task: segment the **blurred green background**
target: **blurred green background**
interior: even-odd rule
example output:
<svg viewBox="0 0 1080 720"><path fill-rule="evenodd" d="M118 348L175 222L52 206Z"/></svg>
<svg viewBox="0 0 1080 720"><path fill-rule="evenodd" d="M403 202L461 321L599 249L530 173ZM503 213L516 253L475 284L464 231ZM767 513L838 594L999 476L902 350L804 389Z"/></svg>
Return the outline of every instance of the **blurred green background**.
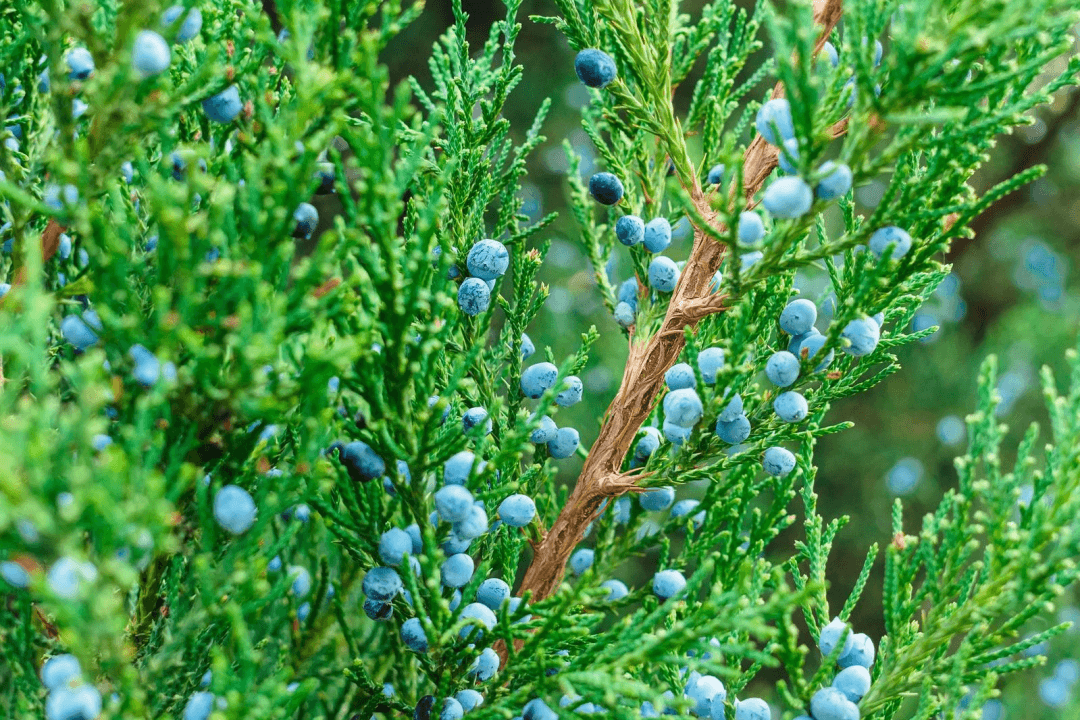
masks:
<svg viewBox="0 0 1080 720"><path fill-rule="evenodd" d="M1000 202L974 223L975 238L957 243L944 261L954 270L914 322L941 327L934 335L899 352L903 369L870 392L832 407L830 421L853 420L855 428L822 440L816 455L821 512L827 517L845 514L852 518L837 540L830 572L832 601L837 608L849 592L871 542L885 546L891 539L890 514L894 498L903 497L909 533L955 481L952 459L966 448L962 418L973 409L977 368L989 353L1000 357L1000 417L1009 427L1012 448L1031 422L1046 425L1038 370L1046 364L1062 375L1064 350L1075 346L1080 312L1073 267L1080 258L1080 92L1063 93L1031 116L1031 125L1002 139L972 186L980 191L1026 168L1046 163L1046 176ZM529 331L538 348L548 344L559 358L577 350L580 334L594 324L603 334L584 373L586 401L560 414L560 423L577 426L586 447L596 438L600 418L614 393L626 358L625 340L603 307L565 204L567 162L561 144L568 138L582 157L582 174L592 173L594 151L580 124L579 109L589 98L573 73L573 51L554 27L529 21L530 14L556 14L551 0L525 0L520 16L523 27L515 51L526 72L506 109L518 137L529 126L544 97L552 97L553 109L542 129L547 141L533 158L525 188L526 210L533 218L557 210L561 216L544 236L553 242L541 278L551 286L551 297ZM1080 718L1080 700L1074 692L1080 634L1075 629L1054 641L1048 666L1008 680L1002 704L984 709L984 718ZM431 79L423 62L428 48L453 20L449 1L430 1L421 19L395 40L385 56L394 79L414 75L427 87ZM479 48L504 7L496 0L463 0L472 48ZM853 619L856 629L880 638L880 562ZM885 185L874 182L855 189L863 210L872 210ZM669 253L679 260L687 255L691 241L684 225L676 225L677 237ZM799 284L812 300L824 301L821 278L808 276ZM566 481L571 483L581 465L576 459L562 465ZM629 273L627 258L616 258L615 278L620 280ZM1056 615L1061 619L1080 618L1070 601ZM787 534L775 551L789 555L794 534ZM682 2L683 11L695 14L702 2ZM1029 630L1045 629L1053 617L1038 620Z"/></svg>

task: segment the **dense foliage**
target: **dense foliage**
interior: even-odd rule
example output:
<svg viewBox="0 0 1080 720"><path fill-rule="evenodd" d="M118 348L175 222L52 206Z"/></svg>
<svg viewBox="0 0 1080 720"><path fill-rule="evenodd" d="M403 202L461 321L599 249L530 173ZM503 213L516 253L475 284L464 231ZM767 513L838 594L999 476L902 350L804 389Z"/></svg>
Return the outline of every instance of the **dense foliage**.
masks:
<svg viewBox="0 0 1080 720"><path fill-rule="evenodd" d="M999 137L1077 76L1072 58L1049 80L1043 69L1070 51L1077 12L1059 0L823 3L753 7L717 0L691 17L670 0L556 0L548 18L578 52L576 67L522 67L515 54L521 0L511 0L480 49L469 47L463 7L430 53L429 76L391 85L382 54L423 8L398 2L188 2L178 7L44 1L0 11L2 237L0 261L0 706L8 717L367 718L370 714L547 720L577 712L629 716L876 718L979 716L1001 676L1039 663L1028 651L1067 627L1029 628L1075 580L1080 524L1080 359L1070 354L1071 391L1042 375L1053 443L1040 448L1034 426L1006 468L994 360L984 363L956 485L919 524L895 504L891 537L870 548L854 585L830 606L831 548L847 520L819 514L814 447L850 425L829 408L899 371L895 352L934 331L911 322L949 273L941 256L989 206L1041 173L1027 170L978 195L968 183ZM525 72L576 73L590 95L581 119L600 166L582 176L578 151L566 142L570 207L598 297L612 316L564 357L535 341L554 332L535 325L550 289L538 281L554 217L527 212L521 187L551 104L544 101L531 127L513 130L503 111ZM598 425L573 427L559 417L591 392L584 370L592 352L621 343L631 348L622 383ZM886 635L874 638L846 625L877 567ZM852 189L876 182L885 188L872 213L859 212ZM557 476L578 455L585 463L570 489Z"/></svg>

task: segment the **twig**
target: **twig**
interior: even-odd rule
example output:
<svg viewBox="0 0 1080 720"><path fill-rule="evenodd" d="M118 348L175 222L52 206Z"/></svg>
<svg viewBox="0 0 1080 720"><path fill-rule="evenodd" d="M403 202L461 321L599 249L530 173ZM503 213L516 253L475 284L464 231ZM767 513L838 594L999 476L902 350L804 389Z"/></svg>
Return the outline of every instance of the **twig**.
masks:
<svg viewBox="0 0 1080 720"><path fill-rule="evenodd" d="M675 363L685 344L684 327L694 327L704 316L723 310L725 299L712 296L710 286L713 276L723 260L725 248L699 227L695 229L693 249L671 298L661 329L643 344L632 344L621 385L607 412L597 440L590 451L574 488L558 517L538 546L517 594L529 592L535 601L550 596L561 583L569 557L590 523L597 518L601 502L636 488L636 479L619 472L622 462L641 425L652 410L663 386L665 372ZM777 164L777 151L758 137L747 148L744 158L744 190L747 198L756 194ZM842 0L815 0L814 17L822 32L815 46L818 52L841 17ZM687 189L699 215L711 226L720 228L706 195L695 179L693 187ZM834 127L834 137L843 134L847 123L841 123ZM783 90L779 82L772 93L774 97L781 95Z"/></svg>

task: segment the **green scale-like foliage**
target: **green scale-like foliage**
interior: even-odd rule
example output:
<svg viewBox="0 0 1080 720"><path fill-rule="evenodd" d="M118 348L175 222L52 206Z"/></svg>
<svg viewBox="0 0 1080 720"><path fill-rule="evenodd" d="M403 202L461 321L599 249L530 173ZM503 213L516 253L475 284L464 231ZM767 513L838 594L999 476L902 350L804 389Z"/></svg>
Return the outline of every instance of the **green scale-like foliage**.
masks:
<svg viewBox="0 0 1080 720"><path fill-rule="evenodd" d="M786 718L808 712L810 696L831 682L838 654L819 660L816 634L834 615L847 620L869 583L883 583L884 626L861 716L886 719L976 713L1003 675L1038 663L1023 652L1065 628L1046 626L1042 613L1075 578L1080 541L1080 362L1074 354L1068 395L1043 375L1053 443L1040 451L1033 427L1010 471L1000 465L1004 430L994 419L995 361L985 362L967 455L956 460L959 482L918 530L896 502L893 535L872 548L842 607L828 604L828 555L847 520L818 514L813 453L818 439L850 425L830 407L900 371L894 351L933 332L904 330L947 272L941 254L990 204L1038 176L1036 168L977 196L967 183L999 137L1076 76L1076 60L1048 79L1042 69L1068 50L1077 13L1056 0L850 1L829 38L840 53L839 68L812 52L819 34L810 3L740 5L718 0L688 16L674 0L556 0L549 18L576 50L599 47L614 57L619 77L604 90L591 90L581 121L603 168L621 177L627 194L616 208L597 209L569 142L569 202L605 308L615 310L618 282L606 270L614 253L625 253L641 286L634 328L591 328L568 358L543 348L523 361L521 340L549 294L538 280L554 215L530 221L520 191L551 105L543 100L531 127L511 128L505 102L528 72L573 74L572 68L523 66L515 52L521 0L510 0L481 47L469 47L462 1L451 2L455 20L429 52L429 76L391 84L384 60L394 38L423 12L423 3L333 0L194 2L204 18L197 38L181 44L154 4L42 1L0 10L0 126L18 125L21 138L0 148L1 281L12 285L0 303L0 559L31 571L28 589L0 582L0 712L11 718L42 717L47 694L38 677L45 658L70 651L105 700L101 718L176 718L200 688L217 696L213 718L334 718L409 715L426 694L441 699L473 686L486 696L474 718L514 718L535 697L563 718L585 709L636 719L652 707L686 715L688 673L714 674L726 683L728 718L738 699L767 693ZM681 360L696 368L701 349L721 346L727 359L712 386L695 379L706 412L687 441L621 467L642 486L693 487L701 503L683 517L647 512L636 499L611 497L583 539L596 560L549 595L499 607L497 624L480 634L461 613L485 578L498 576L515 588L571 496L546 448L528 441L544 414L559 422L558 384L534 402L520 392L522 367L549 359L563 378L583 371L600 337L645 344L663 327L669 299L647 289L648 251L618 245L613 225L624 213L689 220L697 242L725 246L718 288L725 306L686 329ZM736 242L737 214L761 201L741 191L756 111L775 82L791 101L801 175L814 183L826 158L849 164L856 184L888 181L872 215L859 215L852 193L794 220L768 220L765 240L748 247ZM805 422L782 423L771 407L777 391L762 374L769 355L788 343L775 321L807 275L822 278L832 294L826 369L806 358L795 386L811 405ZM493 525L467 548L477 570L459 595L439 582L450 524L429 522L446 460L467 449L486 462L467 481ZM365 615L362 581L379 560L380 534L414 524L421 529L423 553L398 568L405 587L382 622ZM470 247L483 237L503 241L511 259L486 311L468 317L455 302ZM228 484L246 488L259 509L253 527L233 536L214 519L214 497ZM131 67L132 46L140 29L160 30L173 49L168 71L143 79ZM612 603L604 579L679 568L687 589L663 602L645 581ZM364 441L386 462L385 478L355 483L330 445ZM884 312L882 340L867 357L848 356L840 332L850 320ZM734 392L741 393L753 433L732 450L711 429ZM879 260L863 246L885 224L906 228L916 242L900 260ZM494 523L501 500L517 492L535 498L539 517L525 529ZM199 102L235 83L245 107L231 123L212 123ZM60 330L64 317L100 317L99 341L78 352ZM797 470L779 479L761 472L762 452L779 444L796 453ZM46 573L69 559L93 566L66 597ZM294 239L294 209L311 200L322 214L315 240ZM89 80L68 80L65 52L85 46L97 63ZM161 364L156 382L139 382L131 346L145 346ZM487 647L504 654L495 678L479 682L468 669ZM403 621L416 617L429 639L426 653L410 652L399 635ZM475 406L488 411L493 429L462 431L462 414ZM60 225L73 242L70 254L41 243ZM715 163L727 166L721 187L697 191ZM303 598L293 584L303 567L313 581ZM655 401L645 422L661 427L663 406ZM874 65L874 37L885 42L882 64ZM73 200L58 207L46 201L58 190ZM739 253L763 253L744 269ZM89 107L76 119L73 97Z"/></svg>

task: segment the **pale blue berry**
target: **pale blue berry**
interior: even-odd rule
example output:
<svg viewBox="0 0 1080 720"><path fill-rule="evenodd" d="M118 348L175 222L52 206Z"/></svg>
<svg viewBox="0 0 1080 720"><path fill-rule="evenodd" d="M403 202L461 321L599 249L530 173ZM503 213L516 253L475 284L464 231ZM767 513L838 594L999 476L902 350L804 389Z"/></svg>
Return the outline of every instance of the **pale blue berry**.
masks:
<svg viewBox="0 0 1080 720"><path fill-rule="evenodd" d="M835 163L831 161L827 161L819 168L818 173L824 175L818 183L815 190L817 197L824 201L834 200L848 193L851 189L853 178L852 171L848 165Z"/></svg>
<svg viewBox="0 0 1080 720"><path fill-rule="evenodd" d="M254 500L247 491L236 485L226 485L218 491L213 503L213 514L218 523L225 529L235 535L242 534L252 527L255 521L257 509Z"/></svg>
<svg viewBox="0 0 1080 720"><path fill-rule="evenodd" d="M437 513L443 521L451 523L459 522L465 518L474 501L472 494L460 484L447 484L434 494L434 500Z"/></svg>
<svg viewBox="0 0 1080 720"><path fill-rule="evenodd" d="M547 444L548 451L553 458L558 459L564 459L569 457L574 454L578 447L580 440L579 432L573 428L565 427L558 430L554 439Z"/></svg>
<svg viewBox="0 0 1080 720"><path fill-rule="evenodd" d="M545 415L540 418L538 427L531 432L530 437L530 442L537 444L545 444L554 439L558 429L556 424L550 417Z"/></svg>
<svg viewBox="0 0 1080 720"><path fill-rule="evenodd" d="M463 432L467 433L477 427L483 427L485 430L484 435L491 434L493 424L486 409L478 406L469 409L462 415L462 424Z"/></svg>
<svg viewBox="0 0 1080 720"><path fill-rule="evenodd" d="M544 392L553 386L558 376L558 368L551 362L540 362L525 369L521 374L520 385L522 393L527 397L534 399L540 398Z"/></svg>
<svg viewBox="0 0 1080 720"><path fill-rule="evenodd" d="M862 633L855 633L850 636L851 644L838 658L837 663L843 668L849 668L855 666L861 666L868 669L873 665L875 657L875 647L873 641L866 635Z"/></svg>
<svg viewBox="0 0 1080 720"><path fill-rule="evenodd" d="M482 582L477 591L476 599L480 602L493 610L498 610L500 606L510 598L511 590L508 584L500 578L489 578Z"/></svg>
<svg viewBox="0 0 1080 720"><path fill-rule="evenodd" d="M796 381L800 372L800 361L793 353L786 351L779 351L770 356L765 369L766 375L771 382L779 387L788 387Z"/></svg>
<svg viewBox="0 0 1080 720"><path fill-rule="evenodd" d="M292 593L297 597L304 597L310 592L312 584L312 579L309 571L302 566L295 566L289 566L287 573L287 577L292 580L290 588Z"/></svg>
<svg viewBox="0 0 1080 720"><path fill-rule="evenodd" d="M766 449L763 457L762 466L765 472L770 475L776 477L783 477L787 475L795 468L796 462L795 456L785 448L776 446Z"/></svg>
<svg viewBox="0 0 1080 720"><path fill-rule="evenodd" d="M802 178L791 176L776 179L766 190L762 199L762 205L772 216L783 219L793 219L801 217L809 212L813 203L813 193L809 185Z"/></svg>
<svg viewBox="0 0 1080 720"><path fill-rule="evenodd" d="M459 720L463 717L464 711L460 703L454 697L444 698L441 710L439 714L439 720Z"/></svg>
<svg viewBox="0 0 1080 720"><path fill-rule="evenodd" d="M588 87L597 88L603 88L615 79L617 72L615 63L611 56L601 50L590 48L579 51L575 58L575 71L580 81Z"/></svg>
<svg viewBox="0 0 1080 720"><path fill-rule="evenodd" d="M718 420L715 427L715 431L718 437L724 442L732 445L736 445L745 441L751 435L751 425L748 419L745 415L740 415L729 421Z"/></svg>
<svg viewBox="0 0 1080 720"><path fill-rule="evenodd" d="M412 551L412 543L408 533L399 528L392 528L380 535L379 554L381 560L389 566L396 566L400 565L406 554Z"/></svg>
<svg viewBox="0 0 1080 720"><path fill-rule="evenodd" d="M87 49L82 47L75 47L68 52L65 59L70 71L68 76L72 80L84 80L88 78L95 69L95 64L91 55Z"/></svg>
<svg viewBox="0 0 1080 720"><path fill-rule="evenodd" d="M11 561L0 562L0 576L8 583L12 586L18 588L25 588L29 586L31 579L29 574L22 566L15 562Z"/></svg>
<svg viewBox="0 0 1080 720"><path fill-rule="evenodd" d="M504 244L492 239L483 239L472 246L467 256L467 266L471 275L485 280L493 280L503 275L509 267L509 256L508 251Z"/></svg>
<svg viewBox="0 0 1080 720"><path fill-rule="evenodd" d="M87 310L81 317L74 315L67 315L61 322L60 328L63 338L79 350L83 350L97 343L98 339L97 331L102 330L102 325L96 313L92 310Z"/></svg>
<svg viewBox="0 0 1080 720"><path fill-rule="evenodd" d="M635 447L635 457L642 460L646 459L652 455L658 448L661 440L661 434L656 428L647 426L642 428L639 432L644 433Z"/></svg>
<svg viewBox="0 0 1080 720"><path fill-rule="evenodd" d="M811 359L817 357L823 349L827 341L827 337L815 330L807 334L804 340L800 343L798 352L799 356L807 359ZM821 360L815 368L815 372L819 372L823 370L831 363L834 358L834 351L830 350L827 354L823 355Z"/></svg>
<svg viewBox="0 0 1080 720"><path fill-rule="evenodd" d="M663 407L666 420L685 428L691 428L699 421L703 413L702 402L694 389L690 388L679 389L668 393L663 400Z"/></svg>
<svg viewBox="0 0 1080 720"><path fill-rule="evenodd" d="M460 451L447 460L443 467L443 480L446 485L465 485L472 472L475 463L477 474L483 472L487 463L481 459L477 464L475 455L469 451Z"/></svg>
<svg viewBox="0 0 1080 720"><path fill-rule="evenodd" d="M860 357L870 354L875 350L880 339L880 326L870 318L857 318L846 325L841 333L841 338L849 342L841 349L848 354L856 357Z"/></svg>
<svg viewBox="0 0 1080 720"><path fill-rule="evenodd" d="M665 256L658 256L652 259L648 268L648 278L650 287L660 292L667 293L674 291L679 277L679 270L676 264L672 259Z"/></svg>
<svg viewBox="0 0 1080 720"><path fill-rule="evenodd" d="M707 183L711 185L719 185L722 181L726 169L724 164L715 164L709 171L707 178Z"/></svg>
<svg viewBox="0 0 1080 720"><path fill-rule="evenodd" d="M306 602L300 605L297 609L297 619L301 622L305 622L310 615L311 607L310 603Z"/></svg>
<svg viewBox="0 0 1080 720"><path fill-rule="evenodd" d="M583 384L579 377L575 376L567 376L562 382L562 390L557 395L555 399L556 404L562 407L570 407L580 402L583 396Z"/></svg>
<svg viewBox="0 0 1080 720"><path fill-rule="evenodd" d="M135 344L129 350L129 355L135 363L132 374L137 382L146 387L153 385L158 380L160 373L160 364L156 356L141 344Z"/></svg>
<svg viewBox="0 0 1080 720"><path fill-rule="evenodd" d="M822 628L819 634L818 646L822 654L826 656L830 656L840 642L842 637L845 637L843 649L840 654L846 653L852 646L852 636L849 631L849 625L835 616L832 621Z"/></svg>
<svg viewBox="0 0 1080 720"><path fill-rule="evenodd" d="M629 593L627 586L622 581L615 579L611 579L601 583L600 587L608 590L607 601L616 601L625 598Z"/></svg>
<svg viewBox="0 0 1080 720"><path fill-rule="evenodd" d="M452 532L442 544L441 547L445 554L449 556L467 552L471 544L471 539L462 538Z"/></svg>
<svg viewBox="0 0 1080 720"><path fill-rule="evenodd" d="M633 215L626 215L619 218L616 224L615 230L616 236L620 243L627 247L631 247L640 243L645 239L645 225L643 221L640 217Z"/></svg>
<svg viewBox="0 0 1080 720"><path fill-rule="evenodd" d="M788 391L779 395L774 401L773 407L776 413L784 422L793 423L799 422L805 419L808 414L808 405L806 400L800 393L793 391Z"/></svg>
<svg viewBox="0 0 1080 720"><path fill-rule="evenodd" d="M757 698L748 698L748 699L736 701L735 706L735 720L771 720L771 710L769 706L763 699Z"/></svg>
<svg viewBox="0 0 1080 720"><path fill-rule="evenodd" d="M482 682L486 681L492 678L499 669L500 659L497 653L491 648L485 648L474 661L468 672L469 677L473 677Z"/></svg>
<svg viewBox="0 0 1080 720"><path fill-rule="evenodd" d="M478 602L472 602L465 606L462 610L460 617L463 618L477 620L484 629L489 630L497 623L497 618L492 610L485 605ZM460 632L460 637L464 638L468 637L473 631L475 626L471 623L464 626ZM472 640L479 640L484 634L482 630L476 630Z"/></svg>
<svg viewBox="0 0 1080 720"><path fill-rule="evenodd" d="M628 328L634 325L636 321L635 312L632 306L625 302L619 302L614 311L614 317L617 323L624 328Z"/></svg>
<svg viewBox="0 0 1080 720"><path fill-rule="evenodd" d="M412 544L412 549L411 551L414 556L421 555L423 548L423 541L419 526L415 522L405 528L405 532L409 535L410 540Z"/></svg>
<svg viewBox="0 0 1080 720"><path fill-rule="evenodd" d="M588 548L580 548L571 555L569 563L572 572L576 575L583 575L592 565L594 560L595 554L593 550Z"/></svg>
<svg viewBox="0 0 1080 720"><path fill-rule="evenodd" d="M183 720L206 720L209 716L213 709L215 697L211 692L199 691L192 695L185 707L183 715Z"/></svg>
<svg viewBox="0 0 1080 720"><path fill-rule="evenodd" d="M624 496L617 498L613 504L613 519L617 524L626 525L629 521L632 508L630 498L624 495Z"/></svg>
<svg viewBox="0 0 1080 720"><path fill-rule="evenodd" d="M521 356L522 360L527 359L535 353L536 349L533 342L527 333L522 333L521 338Z"/></svg>
<svg viewBox="0 0 1080 720"><path fill-rule="evenodd" d="M486 281L479 278L471 277L463 281L458 290L458 305L465 314L472 316L479 315L489 308L491 297L491 290Z"/></svg>
<svg viewBox="0 0 1080 720"><path fill-rule="evenodd" d="M135 71L145 78L157 75L167 70L171 62L171 51L168 44L160 34L147 30L142 30L136 37L132 52L132 64Z"/></svg>
<svg viewBox="0 0 1080 720"><path fill-rule="evenodd" d="M765 229L761 217L758 213L750 211L745 211L740 214L738 225L738 242L745 244L753 244L763 239L765 235Z"/></svg>
<svg viewBox="0 0 1080 720"><path fill-rule="evenodd" d="M833 68L837 68L839 65L839 56L836 47L831 42L827 41L822 45L821 54L827 58Z"/></svg>
<svg viewBox="0 0 1080 720"><path fill-rule="evenodd" d="M402 640L407 647L414 652L421 653L426 652L428 648L428 640L421 622L418 618L410 618L403 623L400 631Z"/></svg>
<svg viewBox="0 0 1080 720"><path fill-rule="evenodd" d="M658 512L668 509L674 501L675 495L675 490L673 486L665 486L647 490L639 495L639 501L643 509L654 512Z"/></svg>
<svg viewBox="0 0 1080 720"><path fill-rule="evenodd" d="M682 591L686 586L686 580L683 574L677 570L671 569L658 571L654 576L652 583L652 588L654 593L663 600L669 599Z"/></svg>
<svg viewBox="0 0 1080 720"><path fill-rule="evenodd" d="M756 263L763 259L764 255L762 251L753 251L739 255L740 265L740 272L744 273Z"/></svg>
<svg viewBox="0 0 1080 720"><path fill-rule="evenodd" d="M458 692L454 697L460 704L464 712L468 712L483 704L484 696L480 693L472 688L468 688Z"/></svg>
<svg viewBox="0 0 1080 720"><path fill-rule="evenodd" d="M670 390L674 390L692 388L696 386L696 379L692 367L686 363L677 363L668 370L665 374L665 381Z"/></svg>
<svg viewBox="0 0 1080 720"><path fill-rule="evenodd" d="M458 553L450 556L440 565L440 574L443 585L452 588L460 588L466 585L471 579L475 569L474 561L470 556L464 553Z"/></svg>
<svg viewBox="0 0 1080 720"><path fill-rule="evenodd" d="M680 446L689 439L693 431L693 427L685 427L677 424L669 420L664 420L662 427L664 438L669 442L676 446Z"/></svg>
<svg viewBox="0 0 1080 720"><path fill-rule="evenodd" d="M617 296L618 301L630 305L635 314L637 310L638 282L636 276L632 276L624 281L619 286Z"/></svg>
<svg viewBox="0 0 1080 720"><path fill-rule="evenodd" d="M782 140L794 137L794 129L789 101L783 98L776 98L768 101L762 105L757 114L755 124L758 133L770 144L776 146L781 144Z"/></svg>
<svg viewBox="0 0 1080 720"><path fill-rule="evenodd" d="M663 251L670 245L672 237L672 229L669 221L665 218L654 218L645 225L644 232L644 246L651 253L658 253Z"/></svg>
<svg viewBox="0 0 1080 720"><path fill-rule="evenodd" d="M712 704L718 696L721 703L726 697L727 693L722 681L712 675L699 675L688 682L685 691L685 695L693 704L690 709L691 713L700 718L710 718Z"/></svg>
<svg viewBox="0 0 1080 720"><path fill-rule="evenodd" d="M464 540L471 540L481 536L487 532L489 527L488 520L485 510L478 502L469 508L464 519L453 524L453 535Z"/></svg>
<svg viewBox="0 0 1080 720"><path fill-rule="evenodd" d="M389 602L400 593L403 587L400 575L391 567L374 567L366 573L362 585L363 593L370 599L380 602Z"/></svg>
<svg viewBox="0 0 1080 720"><path fill-rule="evenodd" d="M224 124L232 121L239 115L243 104L240 98L238 89L236 85L231 85L222 91L202 101L202 108L206 115L211 121Z"/></svg>
<svg viewBox="0 0 1080 720"><path fill-rule="evenodd" d="M176 36L176 41L180 43L188 42L199 34L202 24L202 16L199 8L193 7L187 13ZM173 5L164 12L161 21L164 26L172 25L180 16L184 9L183 5Z"/></svg>
<svg viewBox="0 0 1080 720"><path fill-rule="evenodd" d="M781 170L787 174L794 175L798 173L799 151L799 143L797 138L789 138L784 141L778 153L778 164Z"/></svg>
<svg viewBox="0 0 1080 720"><path fill-rule="evenodd" d="M81 675L81 668L79 662L73 655L63 654L52 657L44 663L41 669L41 677L43 685L50 690L54 690L77 683Z"/></svg>
<svg viewBox="0 0 1080 720"><path fill-rule="evenodd" d="M912 237L904 230L895 226L886 226L875 231L871 236L868 243L868 247L873 254L880 258L889 246L893 247L890 256L892 260L898 260L906 254L912 247Z"/></svg>
<svg viewBox="0 0 1080 720"><path fill-rule="evenodd" d="M294 212L293 217L295 223L294 236L302 238L306 238L310 237L316 228L319 220L319 216L316 208L309 203L303 202L297 208Z"/></svg>
<svg viewBox="0 0 1080 720"><path fill-rule="evenodd" d="M710 347L702 350L698 355L698 368L701 373L703 381L706 385L711 385L715 384L717 374L724 365L724 353L722 349L717 347Z"/></svg>
<svg viewBox="0 0 1080 720"><path fill-rule="evenodd" d="M736 393L721 412L717 419L724 422L730 422L745 414L743 401L740 394Z"/></svg>
<svg viewBox="0 0 1080 720"><path fill-rule="evenodd" d="M859 720L860 716L858 707L853 703L840 691L832 687L828 687L818 690L812 697L810 707L814 720Z"/></svg>
<svg viewBox="0 0 1080 720"><path fill-rule="evenodd" d="M622 199L624 192L623 186L618 177L608 172L600 172L591 176L588 184L589 192L596 201L604 205L615 205Z"/></svg>
<svg viewBox="0 0 1080 720"><path fill-rule="evenodd" d="M871 676L868 669L860 665L853 665L842 670L835 676L832 685L843 694L850 702L857 703L866 695L871 685Z"/></svg>
<svg viewBox="0 0 1080 720"><path fill-rule="evenodd" d="M810 332L813 328L817 318L817 309L814 303L807 299L801 298L790 302L781 313L779 321L782 330L790 335L800 335Z"/></svg>

